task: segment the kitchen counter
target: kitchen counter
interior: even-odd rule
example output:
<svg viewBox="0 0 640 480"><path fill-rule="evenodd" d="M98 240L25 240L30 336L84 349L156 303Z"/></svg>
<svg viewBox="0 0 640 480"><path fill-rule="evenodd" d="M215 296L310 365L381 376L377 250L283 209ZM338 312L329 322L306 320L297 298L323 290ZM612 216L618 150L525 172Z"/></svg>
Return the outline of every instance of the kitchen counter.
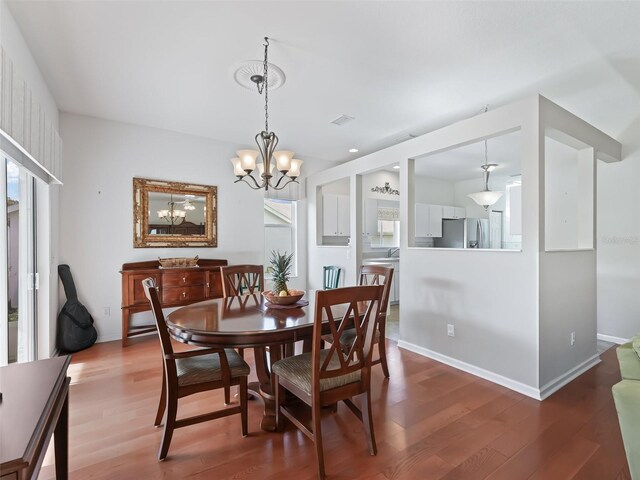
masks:
<svg viewBox="0 0 640 480"><path fill-rule="evenodd" d="M399 262L400 258L398 257L378 257L374 258L363 258L363 262L387 263L398 262Z"/></svg>

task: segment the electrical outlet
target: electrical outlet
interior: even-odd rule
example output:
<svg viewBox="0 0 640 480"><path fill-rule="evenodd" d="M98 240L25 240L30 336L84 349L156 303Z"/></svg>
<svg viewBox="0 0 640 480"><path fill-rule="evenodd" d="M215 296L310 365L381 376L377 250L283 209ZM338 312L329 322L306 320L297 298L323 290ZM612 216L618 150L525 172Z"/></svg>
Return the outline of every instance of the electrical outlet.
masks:
<svg viewBox="0 0 640 480"><path fill-rule="evenodd" d="M454 337L455 335L455 328L453 324L447 324L447 335L451 337Z"/></svg>
<svg viewBox="0 0 640 480"><path fill-rule="evenodd" d="M570 339L570 345L572 346L574 345L576 340L576 336L575 332L571 332Z"/></svg>
<svg viewBox="0 0 640 480"><path fill-rule="evenodd" d="M103 307L103 313L105 317L106 315L106 317L110 316L110 307Z"/></svg>

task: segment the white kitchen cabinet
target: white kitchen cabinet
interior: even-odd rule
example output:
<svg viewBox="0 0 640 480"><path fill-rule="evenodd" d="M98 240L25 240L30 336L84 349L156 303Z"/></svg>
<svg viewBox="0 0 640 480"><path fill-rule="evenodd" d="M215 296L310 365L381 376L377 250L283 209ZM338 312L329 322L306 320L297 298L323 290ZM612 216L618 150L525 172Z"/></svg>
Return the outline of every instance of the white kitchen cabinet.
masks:
<svg viewBox="0 0 640 480"><path fill-rule="evenodd" d="M455 218L455 207L451 206L442 206L443 215L443 219L451 219Z"/></svg>
<svg viewBox="0 0 640 480"><path fill-rule="evenodd" d="M364 205L363 220L363 234L367 236L374 236L378 234L378 202L376 199L372 199L368 198L370 199L365 199Z"/></svg>
<svg viewBox="0 0 640 480"><path fill-rule="evenodd" d="M422 204L418 203L415 206L415 237L442 237L442 229L443 207L439 205Z"/></svg>
<svg viewBox="0 0 640 480"><path fill-rule="evenodd" d="M348 196L331 194L327 194L323 196L323 236L350 236L350 204Z"/></svg>
<svg viewBox="0 0 640 480"><path fill-rule="evenodd" d="M390 304L397 304L399 301L399 285L400 281L399 262L395 262L392 264L394 268L394 272L392 282L392 286L390 292Z"/></svg>
<svg viewBox="0 0 640 480"><path fill-rule="evenodd" d="M443 210L442 219L459 219L466 218L466 210L464 207L446 206L442 206L442 212Z"/></svg>

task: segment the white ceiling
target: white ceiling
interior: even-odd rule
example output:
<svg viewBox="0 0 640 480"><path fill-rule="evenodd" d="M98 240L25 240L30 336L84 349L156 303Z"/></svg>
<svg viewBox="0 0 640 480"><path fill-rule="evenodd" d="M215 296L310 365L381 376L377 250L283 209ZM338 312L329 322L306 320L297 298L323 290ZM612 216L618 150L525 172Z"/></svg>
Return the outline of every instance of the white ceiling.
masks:
<svg viewBox="0 0 640 480"><path fill-rule="evenodd" d="M485 163L484 158L484 142L481 141L435 154L418 158L415 162L415 174L447 181L453 183L473 179L482 179L482 170L480 166ZM507 134L492 138L487 141L487 151L488 163L498 164L496 168L491 172L491 177L500 176L507 177L521 174L521 157L520 130Z"/></svg>
<svg viewBox="0 0 640 480"><path fill-rule="evenodd" d="M152 2L10 1L9 5L61 110L251 145L254 134L263 127L262 99L256 93L237 86L232 79L233 67L241 61L262 58L262 36L271 36L270 60L285 70L287 84L271 94L270 127L279 135L282 147L297 151L300 159L348 160L392 144L409 133L420 134L477 113L486 102L493 107L539 92L615 137L625 133L640 117L640 3L630 2L466 2L199 2L177 1ZM357 119L341 127L329 123L342 113ZM359 154L347 153L351 146L361 149Z"/></svg>

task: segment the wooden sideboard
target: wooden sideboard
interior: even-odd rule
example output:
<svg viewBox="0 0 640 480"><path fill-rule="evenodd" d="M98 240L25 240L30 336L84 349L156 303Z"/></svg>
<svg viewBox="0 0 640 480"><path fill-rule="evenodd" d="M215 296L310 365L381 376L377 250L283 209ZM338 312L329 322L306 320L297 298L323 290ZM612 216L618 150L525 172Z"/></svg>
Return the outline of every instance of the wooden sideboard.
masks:
<svg viewBox="0 0 640 480"><path fill-rule="evenodd" d="M220 267L228 264L227 260L199 259L197 267L179 268L161 268L158 261L148 261L123 264L121 272L122 278L122 346L126 346L129 337L151 332L156 330L155 324L130 326L130 319L132 314L150 310L150 305L145 295L141 281L149 277L154 278L158 287L163 307L177 307L208 299L222 297L222 285Z"/></svg>

